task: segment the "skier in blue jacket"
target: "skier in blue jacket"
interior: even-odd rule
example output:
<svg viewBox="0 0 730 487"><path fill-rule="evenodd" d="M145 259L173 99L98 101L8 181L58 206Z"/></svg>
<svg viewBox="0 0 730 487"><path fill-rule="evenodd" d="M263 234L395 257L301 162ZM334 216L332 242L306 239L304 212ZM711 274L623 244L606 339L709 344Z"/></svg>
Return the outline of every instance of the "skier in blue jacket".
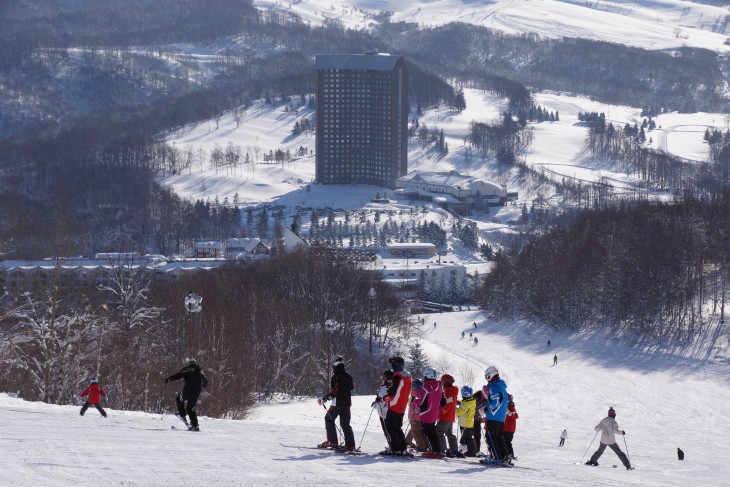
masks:
<svg viewBox="0 0 730 487"><path fill-rule="evenodd" d="M483 394L486 399L486 430L485 441L494 460L498 463L509 463L507 446L503 435L504 431L504 424L507 412L508 404L507 384L500 378L498 369L494 366L489 366L485 371L485 378L488 382L482 389Z"/></svg>

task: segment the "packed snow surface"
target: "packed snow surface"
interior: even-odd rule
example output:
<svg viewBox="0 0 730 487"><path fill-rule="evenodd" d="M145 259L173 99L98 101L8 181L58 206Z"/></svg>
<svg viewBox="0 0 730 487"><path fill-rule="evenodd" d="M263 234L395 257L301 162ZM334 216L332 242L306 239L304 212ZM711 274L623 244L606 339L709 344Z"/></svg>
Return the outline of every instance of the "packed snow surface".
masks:
<svg viewBox="0 0 730 487"><path fill-rule="evenodd" d="M421 340L432 366L456 376L457 385L482 386L484 366L496 364L514 397L519 416L514 445L520 469L491 468L437 460L346 456L325 452L284 448L280 444L311 446L325 439L323 411L312 398L258 407L247 421L217 420L202 416L200 434L170 428L183 425L171 414L148 414L109 409L109 417L103 420L93 408L80 418L77 407L44 405L0 394L0 462L3 486L57 486L89 484L138 486L267 485L403 485L414 486L461 485L474 481L507 486L730 486L730 447L726 432L730 408L727 333L723 328L713 328L694 344L632 343L596 333L560 334L523 324L487 322L477 311L426 315ZM605 417L609 405L617 410L617 421L627 435L618 439L620 448L628 453L636 471L575 465L596 450L593 426ZM376 417L370 418L370 406L377 384L359 384L352 409L355 436L363 451L375 453L386 444ZM621 464L609 449L599 461L603 465ZM564 448L557 447L563 428L570 434ZM678 446L686 452L686 459L680 463L675 455ZM469 332L480 338L476 347L469 340ZM168 406L172 406L174 392L170 387ZM559 356L558 366L553 366L553 354Z"/></svg>

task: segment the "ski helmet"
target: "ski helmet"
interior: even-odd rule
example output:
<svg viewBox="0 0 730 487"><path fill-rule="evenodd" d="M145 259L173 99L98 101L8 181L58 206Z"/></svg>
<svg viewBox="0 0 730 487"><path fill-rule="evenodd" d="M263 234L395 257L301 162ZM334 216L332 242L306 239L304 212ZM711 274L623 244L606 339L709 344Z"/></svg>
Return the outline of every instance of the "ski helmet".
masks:
<svg viewBox="0 0 730 487"><path fill-rule="evenodd" d="M421 389L423 386L423 379L419 378L415 378L414 380L413 378L412 385L413 389Z"/></svg>
<svg viewBox="0 0 730 487"><path fill-rule="evenodd" d="M427 379L436 379L438 375L438 373L435 369L431 368L428 368L424 370L424 378Z"/></svg>
<svg viewBox="0 0 730 487"><path fill-rule="evenodd" d="M608 411L608 416L614 418L616 415L616 413L613 407L610 407Z"/></svg>
<svg viewBox="0 0 730 487"><path fill-rule="evenodd" d="M392 370L388 369L386 370L384 370L382 374L382 379L385 380L390 380L392 379L394 374Z"/></svg>
<svg viewBox="0 0 730 487"><path fill-rule="evenodd" d="M395 367L400 366L404 366L404 360L402 357L398 356L394 356L390 358L389 357L388 361L391 366L395 368Z"/></svg>
<svg viewBox="0 0 730 487"><path fill-rule="evenodd" d="M90 382L93 384L98 383L98 380L96 376L92 376L94 377L91 377Z"/></svg>
<svg viewBox="0 0 730 487"><path fill-rule="evenodd" d="M335 367L339 365L344 365L344 359L342 356L338 355L339 356L335 356L332 361L332 366Z"/></svg>
<svg viewBox="0 0 730 487"><path fill-rule="evenodd" d="M467 386L463 386L461 389L461 395L463 399L471 398L473 394L473 390L471 387Z"/></svg>
<svg viewBox="0 0 730 487"><path fill-rule="evenodd" d="M485 379L488 381L495 379L493 378L499 375L499 373L498 369L494 366L490 366L486 368L485 373Z"/></svg>
<svg viewBox="0 0 730 487"><path fill-rule="evenodd" d="M453 384L455 380L454 377L449 374L443 374L441 377L441 382L446 383L450 384L449 385Z"/></svg>
<svg viewBox="0 0 730 487"><path fill-rule="evenodd" d="M197 364L196 360L193 358L186 358L184 362L184 365L188 365Z"/></svg>

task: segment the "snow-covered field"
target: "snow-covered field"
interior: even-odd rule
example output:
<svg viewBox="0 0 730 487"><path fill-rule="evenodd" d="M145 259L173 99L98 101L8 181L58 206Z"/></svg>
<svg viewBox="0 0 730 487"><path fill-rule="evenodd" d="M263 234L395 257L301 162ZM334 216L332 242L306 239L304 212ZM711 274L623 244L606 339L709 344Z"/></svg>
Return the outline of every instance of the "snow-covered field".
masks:
<svg viewBox="0 0 730 487"><path fill-rule="evenodd" d="M391 21L415 22L422 26L435 26L453 22L461 22L479 25L512 34L533 33L545 38L578 37L630 45L647 49L669 49L683 46L700 47L723 52L730 50L730 46L724 44L730 31L730 12L727 6L706 5L685 0L640 0L636 1L576 0L297 0L290 2L278 0L255 0L255 5L262 10L293 12L307 22L318 25L327 20L336 20L350 28L361 28L375 23L369 14L385 11L393 12Z"/></svg>
<svg viewBox="0 0 730 487"><path fill-rule="evenodd" d="M730 415L729 351L727 330L715 329L692 347L670 347L661 344L629 345L617 339L593 333L577 335L551 333L535 327L510 323L487 323L476 311L427 315L421 341L432 365L455 376L459 385L481 386L485 364L498 365L520 413L514 444L520 469L499 469L428 459L399 460L369 456L357 457L280 447L280 443L308 446L324 440L323 410L313 399L259 407L248 421L201 419L201 434L170 429L180 422L172 416L110 410L108 419L103 419L92 409L79 418L78 408L29 403L0 393L0 463L3 486L58 486L88 484L139 486L264 485L462 485L473 482L529 486L725 486L730 485L730 445L727 441L727 419ZM595 449L593 426L604 417L609 406L616 408L618 423L627 433L619 442L637 470L586 467L573 464ZM356 440L365 452L377 452L385 444L375 417L367 425L375 384L359 385L352 412ZM621 464L609 449L598 463L605 465ZM568 430L569 437L564 448L557 447L561 430ZM685 462L676 461L676 447L686 451ZM476 348L467 339L469 331L480 338ZM554 352L559 356L558 366L551 366ZM467 331L467 338L460 340L461 331Z"/></svg>

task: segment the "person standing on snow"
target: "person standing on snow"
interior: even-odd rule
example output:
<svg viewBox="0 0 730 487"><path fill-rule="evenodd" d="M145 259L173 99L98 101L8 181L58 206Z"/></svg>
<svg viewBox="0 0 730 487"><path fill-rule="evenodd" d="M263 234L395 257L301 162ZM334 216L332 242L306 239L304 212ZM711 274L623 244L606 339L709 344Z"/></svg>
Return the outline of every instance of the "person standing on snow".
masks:
<svg viewBox="0 0 730 487"><path fill-rule="evenodd" d="M484 422L484 411L486 403L482 390L481 389L473 394L475 401L475 412L474 419L473 436L477 453L479 453L481 446L482 426Z"/></svg>
<svg viewBox="0 0 730 487"><path fill-rule="evenodd" d="M450 457L460 457L457 439L453 432L453 427L456 420L456 408L459 392L459 388L454 385L455 378L449 374L443 374L441 378L445 400L445 404L441 409L436 426L436 429L440 443L439 448Z"/></svg>
<svg viewBox="0 0 730 487"><path fill-rule="evenodd" d="M424 434L428 440L432 450L422 455L429 458L442 458L443 456L440 445L439 436L436 431L436 423L438 419L441 407L445 404L445 400L443 392L443 384L437 379L438 373L434 368L428 368L424 370L424 389L426 393L421 402L421 421Z"/></svg>
<svg viewBox="0 0 730 487"><path fill-rule="evenodd" d="M318 400L318 404L322 405L331 399L332 403L326 413L325 417L325 421L327 440L318 446L321 448L337 448L339 445L335 421L339 415L340 421L340 427L344 436L345 448L348 451L356 451L356 445L353 431L350 425L351 415L351 395L354 388L354 381L350 374L345 371L345 364L342 356L338 356L333 359L332 364L333 372L330 383L330 391L322 398Z"/></svg>
<svg viewBox="0 0 730 487"><path fill-rule="evenodd" d="M560 447L564 446L565 441L567 438L568 437L567 430L564 429L560 436L560 441L559 445Z"/></svg>
<svg viewBox="0 0 730 487"><path fill-rule="evenodd" d="M504 438L504 422L507 414L508 396L506 383L500 378L498 369L494 366L489 366L485 371L485 378L488 382L482 389L484 395L486 399L486 427L485 440L494 460L498 462L508 462L508 453Z"/></svg>
<svg viewBox="0 0 730 487"><path fill-rule="evenodd" d="M406 439L402 428L403 420L411 393L412 385L412 379L410 373L404 369L404 358L397 356L389 358L389 363L394 373L392 385L388 388L387 393L384 399L388 407L385 423L391 442L392 454L395 456L408 456Z"/></svg>
<svg viewBox="0 0 730 487"><path fill-rule="evenodd" d="M106 419L107 415L105 411L100 405L100 399L102 395L106 399L107 395L103 388L98 385L98 381L96 377L92 377L89 384L80 395L82 397L87 397L87 398L80 411L80 415L83 416L88 408L92 405L98 410L101 415Z"/></svg>
<svg viewBox="0 0 730 487"><path fill-rule="evenodd" d="M678 446L677 450L677 454L679 462L684 460L684 452Z"/></svg>
<svg viewBox="0 0 730 487"><path fill-rule="evenodd" d="M208 381L205 375L194 359L190 358L184 361L184 367L174 374L163 380L165 384L169 382L184 379L184 385L183 389L176 397L176 403L178 410L177 414L191 431L199 431L199 424L195 407L203 388L208 386ZM190 423L186 420L186 415L190 417Z"/></svg>
<svg viewBox="0 0 730 487"><path fill-rule="evenodd" d="M519 417L514 404L512 395L508 393L508 402L507 411L504 424L504 437L506 448L507 446L508 458L511 460L515 458L512 442L516 428L516 421Z"/></svg>
<svg viewBox="0 0 730 487"><path fill-rule="evenodd" d="M474 439L474 420L476 408L476 401L473 395L473 389L469 386L463 386L461 389L462 400L457 406L456 414L459 418L459 422L462 427L459 443L466 446L466 452L463 456L470 457L475 457L477 451Z"/></svg>
<svg viewBox="0 0 730 487"><path fill-rule="evenodd" d="M429 446L429 442L424 434L421 419L421 408L426 392L424 388L423 380L419 378L414 378L412 384L412 393L409 408L409 417L411 429L410 434L415 444L415 449L419 452L424 452L428 450Z"/></svg>
<svg viewBox="0 0 730 487"><path fill-rule="evenodd" d="M556 353L553 358L553 365L557 365L558 361L558 357Z"/></svg>
<svg viewBox="0 0 730 487"><path fill-rule="evenodd" d="M598 466L597 460L601 457L607 446L613 450L627 469L630 470L631 466L628 459L616 443L615 434L625 435L625 431L620 429L615 419L616 414L614 409L610 406L607 417L602 420L594 429L601 432L601 438L599 447L586 464L594 466Z"/></svg>
<svg viewBox="0 0 730 487"><path fill-rule="evenodd" d="M382 375L383 383L379 388L372 406L378 414L379 419L389 448L390 448L390 439L385 424L385 420L387 413L387 405L383 400L387 392L388 387L392 384L393 371L389 369L384 371Z"/></svg>

